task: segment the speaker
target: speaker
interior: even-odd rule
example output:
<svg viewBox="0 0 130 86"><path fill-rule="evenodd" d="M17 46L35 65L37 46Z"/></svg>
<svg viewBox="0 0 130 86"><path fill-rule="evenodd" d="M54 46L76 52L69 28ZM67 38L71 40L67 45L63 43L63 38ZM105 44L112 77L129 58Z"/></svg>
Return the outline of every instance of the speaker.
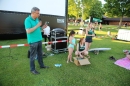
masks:
<svg viewBox="0 0 130 86"><path fill-rule="evenodd" d="M51 31L51 35L57 37L63 37L67 34L66 33L63 29L59 28L56 28Z"/></svg>
<svg viewBox="0 0 130 86"><path fill-rule="evenodd" d="M59 42L57 43L53 43L51 47L53 47L51 48L55 50L67 48L67 42ZM52 36L51 40L54 41L67 40L67 37L55 37L57 38L53 37Z"/></svg>

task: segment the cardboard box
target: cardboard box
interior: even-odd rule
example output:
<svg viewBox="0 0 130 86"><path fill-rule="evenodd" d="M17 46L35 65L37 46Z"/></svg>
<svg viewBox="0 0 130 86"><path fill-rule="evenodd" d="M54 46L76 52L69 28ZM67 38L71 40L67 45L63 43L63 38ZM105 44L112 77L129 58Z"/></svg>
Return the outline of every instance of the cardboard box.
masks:
<svg viewBox="0 0 130 86"><path fill-rule="evenodd" d="M88 58L85 57L84 59L80 59L76 57L74 57L74 63L78 66L91 64L88 59Z"/></svg>

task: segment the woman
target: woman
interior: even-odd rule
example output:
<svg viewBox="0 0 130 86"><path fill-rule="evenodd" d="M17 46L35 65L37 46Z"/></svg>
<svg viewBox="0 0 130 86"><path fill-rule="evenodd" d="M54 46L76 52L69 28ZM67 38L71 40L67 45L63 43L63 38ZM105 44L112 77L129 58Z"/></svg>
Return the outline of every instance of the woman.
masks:
<svg viewBox="0 0 130 86"><path fill-rule="evenodd" d="M69 40L68 52L69 52L67 62L68 64L70 60L70 62L74 62L72 60L72 54L74 49L75 43L76 39L75 41L74 35L75 37L75 32L72 30L69 35L69 39L68 42Z"/></svg>
<svg viewBox="0 0 130 86"><path fill-rule="evenodd" d="M92 23L89 23L87 28L86 29L86 38L85 43L86 47L86 51L88 51L91 45L92 41L92 37L95 36L95 35L92 29Z"/></svg>
<svg viewBox="0 0 130 86"><path fill-rule="evenodd" d="M102 28L102 24L100 22L99 26L99 30L103 29Z"/></svg>
<svg viewBox="0 0 130 86"><path fill-rule="evenodd" d="M77 57L80 56L80 58L84 58L85 55L88 56L88 51L85 50L85 39L84 38L80 38L79 43L77 43L77 52L76 50L75 54ZM89 56L88 58L90 58Z"/></svg>

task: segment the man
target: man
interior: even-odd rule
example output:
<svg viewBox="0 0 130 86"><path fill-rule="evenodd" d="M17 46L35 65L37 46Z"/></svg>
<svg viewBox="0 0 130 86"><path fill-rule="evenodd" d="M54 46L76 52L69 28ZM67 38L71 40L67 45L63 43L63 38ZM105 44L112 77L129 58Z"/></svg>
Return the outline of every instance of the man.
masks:
<svg viewBox="0 0 130 86"><path fill-rule="evenodd" d="M50 42L50 27L48 26L48 22L45 22L44 26L42 27L43 29L43 36L45 40L46 43L47 37ZM46 44L45 43L45 45L46 45Z"/></svg>
<svg viewBox="0 0 130 86"><path fill-rule="evenodd" d="M38 18L40 14L40 9L36 7L33 7L31 11L31 15L28 16L25 20L25 22L24 22L27 35L28 44L30 44L30 71L34 74L38 74L40 73L36 71L35 68L35 59L37 55L38 62L40 66L40 68L47 68L47 66L44 66L42 55L42 37L40 25L41 27L42 23L41 20L40 22Z"/></svg>

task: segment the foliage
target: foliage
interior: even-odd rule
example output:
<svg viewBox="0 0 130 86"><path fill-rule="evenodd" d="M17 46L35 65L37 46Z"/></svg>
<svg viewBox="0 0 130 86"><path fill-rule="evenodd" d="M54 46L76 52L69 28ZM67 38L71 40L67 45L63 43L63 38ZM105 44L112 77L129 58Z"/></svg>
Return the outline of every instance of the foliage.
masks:
<svg viewBox="0 0 130 86"><path fill-rule="evenodd" d="M104 8L105 8L107 13L109 13L113 16L121 17L120 18L119 27L117 28L121 28L122 22L123 17L126 16L130 16L130 0L104 0L106 1L106 5L105 3Z"/></svg>
<svg viewBox="0 0 130 86"><path fill-rule="evenodd" d="M96 0L92 0L92 2L90 3L92 3L90 8L89 15L96 18L100 18L101 20L103 13L102 9L102 5L101 1Z"/></svg>
<svg viewBox="0 0 130 86"><path fill-rule="evenodd" d="M77 4L75 1L76 0L68 0L68 12L69 16L75 16L77 20L79 18L80 8L79 3L80 5L79 1Z"/></svg>
<svg viewBox="0 0 130 86"><path fill-rule="evenodd" d="M68 4L69 2L68 7L68 13L69 15L73 15L77 18L81 17L82 15L84 21L86 19L89 18L90 15L96 18L102 18L103 13L102 9L102 5L100 1L98 0L69 0Z"/></svg>
<svg viewBox="0 0 130 86"><path fill-rule="evenodd" d="M106 12L110 13L114 16L119 16L117 17L126 16L130 16L129 12L130 14L130 0L104 0L106 1L106 5L105 3L104 7L106 10Z"/></svg>

